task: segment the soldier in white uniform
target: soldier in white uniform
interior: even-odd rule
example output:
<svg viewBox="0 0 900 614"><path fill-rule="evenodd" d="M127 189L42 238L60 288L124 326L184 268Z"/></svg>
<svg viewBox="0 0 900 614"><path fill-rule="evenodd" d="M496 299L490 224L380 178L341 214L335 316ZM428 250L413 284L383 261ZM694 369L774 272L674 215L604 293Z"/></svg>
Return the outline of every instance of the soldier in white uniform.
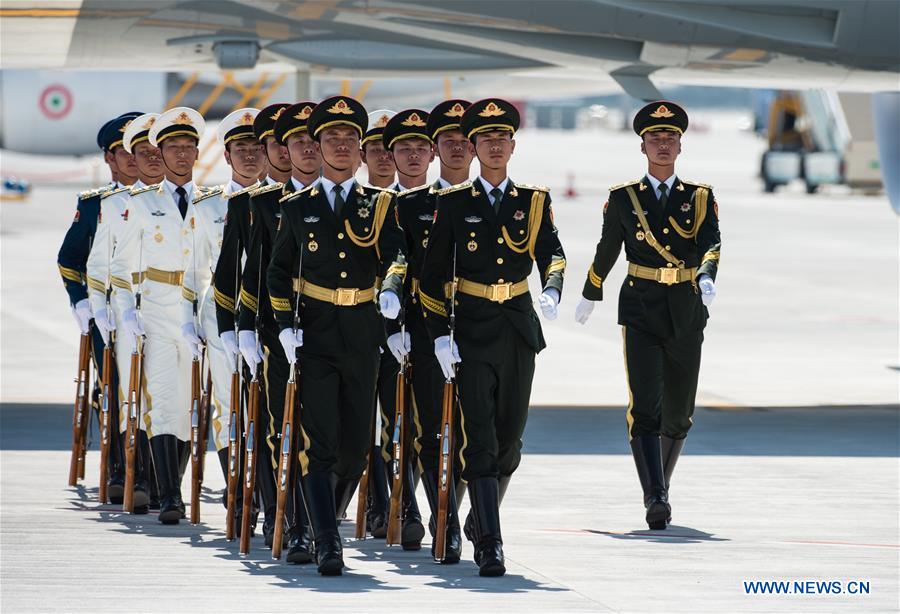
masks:
<svg viewBox="0 0 900 614"><path fill-rule="evenodd" d="M184 107L177 107L162 114L151 127L148 136L150 144L159 147L163 161L165 178L158 186L150 186L133 192L128 216L111 262L112 283L124 291L116 293L116 305L121 310L123 329L135 337L145 335L143 399L145 422L161 497L159 519L163 524L177 524L185 514L180 487L189 452L190 420L190 375L191 349L181 335L181 288L185 264L191 261L192 253L182 245L183 237L191 233L196 223L196 216L192 201L209 191L194 186L191 172L199 154L197 145L205 127L204 120L197 111ZM141 290L142 303L136 303L134 291ZM138 287L132 284L134 274Z"/></svg>
<svg viewBox="0 0 900 614"><path fill-rule="evenodd" d="M120 188L107 193L102 197L97 229L86 267L90 301L95 317L95 323L106 345L114 339L114 351L118 376L118 399L125 400L130 374L130 361L133 345L132 335L115 336L116 323L121 322L122 314L112 297L116 290L110 282L110 263L119 236L127 219L132 190L139 190L149 185L158 184L163 178L163 168L159 150L148 143L148 132L158 114L148 113L137 117L125 124L120 145L135 158L138 177L132 186ZM144 513L159 506L155 478L151 470L149 442L147 438L145 425L141 423L141 430L138 444L141 448L138 456L140 460L135 487L135 513ZM124 449L124 434L126 427L127 416L120 410L119 417L120 446Z"/></svg>
<svg viewBox="0 0 900 614"><path fill-rule="evenodd" d="M228 456L231 377L234 369L236 354L223 344L218 332L214 299L214 289L211 283L222 247L223 233L229 198L234 194L257 184L259 175L266 168L264 152L253 131L253 123L259 111L254 108L244 108L233 112L223 119L217 128L217 139L225 150L225 158L232 170L231 180L228 184L212 190L204 196L195 199L196 223L192 232L183 236L183 252L191 252L194 256L186 263L182 294L182 335L197 356L200 352L200 343L205 339L212 380L212 414L211 419L213 438L226 481L228 477Z"/></svg>

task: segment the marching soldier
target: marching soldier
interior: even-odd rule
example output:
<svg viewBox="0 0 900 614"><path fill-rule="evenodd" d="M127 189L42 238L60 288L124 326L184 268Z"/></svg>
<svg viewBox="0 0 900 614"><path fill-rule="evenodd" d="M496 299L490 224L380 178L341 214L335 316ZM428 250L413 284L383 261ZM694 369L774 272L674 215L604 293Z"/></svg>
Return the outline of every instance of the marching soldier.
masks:
<svg viewBox="0 0 900 614"><path fill-rule="evenodd" d="M434 341L435 354L445 377L456 377L460 406L462 479L467 480L473 515L474 557L482 576L504 575L505 569L499 514L500 502L512 475L520 461L521 438L526 422L536 354L546 346L539 322L532 307L527 278L535 261L544 287L539 302L546 319L556 318L566 260L553 223L548 189L511 182L506 167L515 147L514 134L519 124L519 113L510 103L499 99L486 99L470 105L459 122L464 135L471 140L480 163L480 176L475 180L439 191L436 216L423 263L419 295L425 310L425 322ZM448 310L455 310L455 340L450 335ZM452 304L445 303L445 283L455 281L451 286Z"/></svg>
<svg viewBox="0 0 900 614"><path fill-rule="evenodd" d="M147 135L158 114L150 113L141 115L120 126L113 122L113 131L108 140L114 150L119 146L134 158L138 175L132 186L108 191L102 197L96 234L87 263L87 275L91 305L97 327L105 344L111 343L117 322L121 322L122 313L115 308L116 303L111 299L116 290L111 284L110 263L117 242L128 214L131 192L163 180L162 162L158 149L149 144ZM149 443L144 424L139 423L140 432L138 440L140 465L136 473L134 513L145 513L150 509L158 509L159 501L155 478L151 470ZM131 340L128 334L114 337L115 374L118 378L115 389L120 400L126 393L122 386L129 381L130 370ZM120 437L113 440L123 451L125 446L126 417L115 402L113 406L118 417ZM121 483L119 490L124 487L124 458L121 462Z"/></svg>
<svg viewBox="0 0 900 614"><path fill-rule="evenodd" d="M192 255L184 262L185 272L182 287L182 335L196 357L201 355L200 344L205 341L212 383L211 399L213 408L211 419L213 438L224 476L228 480L228 461L230 401L230 388L235 356L227 351L218 334L216 311L211 277L215 276L223 239L224 228L230 196L258 183L258 176L265 167L262 149L253 131L254 120L259 111L254 108L241 108L227 115L217 127L217 138L224 151L224 156L231 170L231 180L226 186L212 190L194 200L195 222L190 233L182 236L183 251Z"/></svg>
<svg viewBox="0 0 900 614"><path fill-rule="evenodd" d="M276 233L282 216L280 200L290 198L278 190L270 190L250 199L252 221L250 241L241 282L241 303L249 308L241 310L239 318L240 349L252 371L261 362L263 366L267 414L263 421L268 462L259 462L257 480L261 489L265 518L263 529L266 546L272 545L277 497L275 478L279 463L281 430L283 425L285 393L289 372L289 366L278 339L279 328L273 315L265 278ZM284 183L284 189L296 193L318 181L321 168L321 157L307 131L307 119L316 105L312 102L301 102L285 108L274 123L272 135L275 141L287 149L292 170L291 177ZM288 563L307 563L312 561L312 537L297 487L286 516L291 527L285 534L289 540Z"/></svg>
<svg viewBox="0 0 900 614"><path fill-rule="evenodd" d="M407 280L403 313L411 347L412 381L416 429L415 448L424 487L432 514L431 533L435 532L435 520L438 514L438 439L440 424L444 376L437 362L423 316L418 294L422 264L432 228L438 190L468 180L472 156L469 150L469 142L460 130L460 120L469 101L454 99L440 103L429 113L422 113L426 126L395 124L389 129L398 128L398 134L406 133L433 142L442 153L440 159L441 175L435 183L429 186L424 185L424 174L413 182L419 185L398 195L398 214L406 239L410 275ZM457 510L456 492L451 492L445 557L442 563L449 564L458 562L461 554L461 538ZM405 166L405 152L394 147L393 152L399 168ZM387 139L393 141L393 133Z"/></svg>
<svg viewBox="0 0 900 614"><path fill-rule="evenodd" d="M267 278L271 303L281 330L279 338L289 361L295 362L300 347L300 388L303 449L299 456L303 486L312 524L319 572L324 575L338 575L343 570L342 545L337 528L334 484L338 481L355 483L364 471L372 424L379 345L385 338L375 306L377 277L384 279L377 297L383 317L394 320L400 312L399 298L406 271L404 239L396 218L393 193L359 186L353 176L354 157L367 124L364 106L349 97L336 96L317 104L307 121L308 132L315 139L323 160L323 176L319 182L283 202L281 224L273 248ZM292 303L296 288L301 329L296 330Z"/></svg>
<svg viewBox="0 0 900 614"><path fill-rule="evenodd" d="M218 273L213 281L218 329L224 347L232 360L240 354L238 343L236 317L243 258L250 239L250 193L259 186L253 186L230 193L223 235L223 242L216 268ZM253 126L254 135L264 148L267 163L264 189L279 184L274 190L280 190L290 175L290 167L286 149L275 142L273 135L274 124L281 112L289 105L285 103L277 103L265 107L256 115Z"/></svg>
<svg viewBox="0 0 900 614"><path fill-rule="evenodd" d="M386 538L389 506L388 472L385 459L382 455L382 447L378 444L390 438L385 413L394 413L388 408L393 406L397 371L399 367L387 348L382 346L377 384L376 405L381 405L381 412L376 406L375 435L370 455L370 465L366 511L366 529L375 538ZM360 144L360 154L367 167L368 186L390 190L396 181L396 167L389 152L384 146L382 135L387 122L395 115L394 111L383 109L368 113L369 126ZM338 504L338 514L341 515L341 505Z"/></svg>
<svg viewBox="0 0 900 614"><path fill-rule="evenodd" d="M688 116L680 106L666 100L648 104L635 115L632 127L641 138L641 150L648 158L648 172L643 178L612 187L604 209L602 233L576 312L576 321L586 323L596 301L603 299L603 283L624 245L629 264L628 275L620 289L618 319L622 329L629 400L626 416L628 436L643 492L647 523L651 529L665 529L672 516L667 494L672 474L692 422L704 329L713 297L721 245L716 200L709 185L683 180L675 175L675 162L681 150L681 137L688 127Z"/></svg>
<svg viewBox="0 0 900 614"><path fill-rule="evenodd" d="M387 189L394 185L396 178L396 167L390 153L384 146L382 135L387 122L395 115L394 111L383 109L368 113L369 124L368 129L362 139L360 153L362 162L366 163L368 178L368 184L372 187Z"/></svg>
<svg viewBox="0 0 900 614"><path fill-rule="evenodd" d="M114 190L123 190L134 181L135 167L133 158L119 147L121 134L119 130L131 119L140 113L127 113L105 123L98 132L97 145L104 153L104 160L110 169L112 182L100 188L83 192L79 196L74 220L64 238L58 254L58 268L68 295L73 314L82 334L91 332L91 352L96 373L102 373L102 355L103 339L96 324L92 325L93 315L89 298L87 279L87 261L93 244L99 217L101 200L103 195ZM124 459L118 444L109 446L109 458L110 476L108 484L108 494L112 503L121 503L124 489ZM114 380L110 408L118 408L117 386ZM95 388L95 398L99 391ZM99 412L99 404L95 406Z"/></svg>
<svg viewBox="0 0 900 614"><path fill-rule="evenodd" d="M111 262L112 283L117 286L116 300L125 330L135 338L146 335L144 358L146 380L144 384L144 416L161 497L159 519L163 524L177 524L185 514L180 485L189 455L190 419L190 371L191 349L181 336L181 289L185 261L190 262L192 253L182 254L182 236L190 234L197 221L192 201L208 191L194 186L192 172L198 153L197 145L205 126L203 119L197 111L182 106L162 113L150 128L148 138L151 145L159 147L163 161L165 178L160 184L133 191L128 217ZM142 303L137 305L133 294L135 282L142 294Z"/></svg>

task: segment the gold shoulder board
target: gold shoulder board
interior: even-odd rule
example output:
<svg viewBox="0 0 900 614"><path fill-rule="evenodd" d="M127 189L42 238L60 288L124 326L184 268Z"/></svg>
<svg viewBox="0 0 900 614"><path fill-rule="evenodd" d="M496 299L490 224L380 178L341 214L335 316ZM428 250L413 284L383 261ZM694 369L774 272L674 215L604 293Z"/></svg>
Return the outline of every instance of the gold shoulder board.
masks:
<svg viewBox="0 0 900 614"><path fill-rule="evenodd" d="M280 182L276 182L276 183L259 187L255 189L250 192L250 196L253 197L270 192L270 191L279 190L283 188L284 184Z"/></svg>
<svg viewBox="0 0 900 614"><path fill-rule="evenodd" d="M610 192L640 183L641 179L635 179L629 181L612 186L609 189Z"/></svg>
<svg viewBox="0 0 900 614"><path fill-rule="evenodd" d="M142 187L141 188L133 189L128 193L133 196L154 190L160 187L161 183L153 184Z"/></svg>
<svg viewBox="0 0 900 614"><path fill-rule="evenodd" d="M201 192L201 194L194 198L193 203L195 204L201 201L209 198L213 196L221 195L224 191L224 186L215 186L217 187L207 188L203 187L199 188Z"/></svg>
<svg viewBox="0 0 900 614"><path fill-rule="evenodd" d="M80 201L89 198L99 195L101 195L108 191L112 191L114 188L110 185L81 192L78 197Z"/></svg>
<svg viewBox="0 0 900 614"><path fill-rule="evenodd" d="M406 195L418 192L425 189L430 189L431 185L428 184L421 186L402 191L397 195L402 197Z"/></svg>
<svg viewBox="0 0 900 614"><path fill-rule="evenodd" d="M295 197L312 190L316 185L315 183L298 190L290 193L286 195L279 199L279 203L291 200ZM310 195L314 197L315 193L312 193Z"/></svg>
<svg viewBox="0 0 900 614"><path fill-rule="evenodd" d="M530 189L530 190L547 192L547 193L551 192L549 188L545 186L534 185L515 182L513 182L514 186L518 188Z"/></svg>
<svg viewBox="0 0 900 614"><path fill-rule="evenodd" d="M709 184L703 183L690 180L682 179L681 182L688 185L692 186L705 188L711 190L714 188Z"/></svg>
<svg viewBox="0 0 900 614"><path fill-rule="evenodd" d="M471 180L464 181L465 182L441 189L436 192L439 196L451 193L457 191L469 188L473 185Z"/></svg>
<svg viewBox="0 0 900 614"><path fill-rule="evenodd" d="M101 199L104 199L112 195L120 193L130 189L130 186L124 186L122 187L107 191L101 194Z"/></svg>
<svg viewBox="0 0 900 614"><path fill-rule="evenodd" d="M260 187L260 183L258 180L257 182L240 190L231 193L227 193L223 194L224 199L228 199L257 189Z"/></svg>

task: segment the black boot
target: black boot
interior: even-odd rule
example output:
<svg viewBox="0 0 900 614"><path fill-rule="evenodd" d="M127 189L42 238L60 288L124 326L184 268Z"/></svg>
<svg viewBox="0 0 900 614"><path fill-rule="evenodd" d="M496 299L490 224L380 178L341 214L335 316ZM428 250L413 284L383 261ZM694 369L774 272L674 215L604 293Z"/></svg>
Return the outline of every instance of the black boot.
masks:
<svg viewBox="0 0 900 614"><path fill-rule="evenodd" d="M223 492L222 499L223 507L227 508L227 487L229 472L229 449L227 447L217 451L217 455L219 460L226 486Z"/></svg>
<svg viewBox="0 0 900 614"><path fill-rule="evenodd" d="M262 457L257 464L257 475L256 480L260 497L261 506L264 515L263 534L266 547L271 548L273 543L275 523L275 515L277 504L277 492L275 482L275 476L272 470L270 461L267 457Z"/></svg>
<svg viewBox="0 0 900 614"><path fill-rule="evenodd" d="M667 495L670 488L672 475L676 464L685 444L685 438L675 439L665 436L661 436L661 452ZM667 523L671 523L671 513L667 519Z"/></svg>
<svg viewBox="0 0 900 614"><path fill-rule="evenodd" d="M334 505L336 513L336 520L338 524L346 517L346 511L359 483L359 479L351 480L338 478L334 487Z"/></svg>
<svg viewBox="0 0 900 614"><path fill-rule="evenodd" d="M178 478L178 441L175 435L156 435L149 440L153 455L153 460L161 493L159 520L162 524L178 524L182 517L184 506L181 496Z"/></svg>
<svg viewBox="0 0 900 614"><path fill-rule="evenodd" d="M466 538L474 544L477 541L473 515L471 509L465 521L464 529ZM498 477L499 499L501 505L511 480L511 475L502 475ZM463 483L459 481L456 488L457 498L457 503L461 498L461 487Z"/></svg>
<svg viewBox="0 0 900 614"><path fill-rule="evenodd" d="M110 425L109 444L107 494L110 503L115 504L122 504L124 496L125 471L123 439L121 435L117 436L118 424L118 412L110 411Z"/></svg>
<svg viewBox="0 0 900 614"><path fill-rule="evenodd" d="M658 436L650 435L632 437L631 446L637 470L643 491L646 511L646 521L650 529L655 530L665 529L667 522L671 515L671 510L668 500L661 455L660 440Z"/></svg>
<svg viewBox="0 0 900 614"><path fill-rule="evenodd" d="M415 494L416 480L411 463L407 463L405 475L405 482L403 490L401 540L403 551L416 551L421 549L421 542L425 532Z"/></svg>
<svg viewBox="0 0 900 614"><path fill-rule="evenodd" d="M287 558L287 563L304 564L312 562L315 552L312 531L302 489L299 480L293 490L292 504L290 512L291 524L288 530L289 537Z"/></svg>
<svg viewBox="0 0 900 614"><path fill-rule="evenodd" d="M342 544L337 525L335 506L334 489L331 474L324 472L310 472L302 480L306 501L309 508L310 521L313 529L317 559L318 572L323 575L341 575L344 565L342 555Z"/></svg>
<svg viewBox="0 0 900 614"><path fill-rule="evenodd" d="M153 457L149 439L145 431L139 431L139 439L141 447L141 457L142 461L141 469L142 475L146 476L146 483L149 489L149 500L148 507L149 511L158 511L160 508L160 491L156 476L156 471L153 462Z"/></svg>
<svg viewBox="0 0 900 614"><path fill-rule="evenodd" d="M387 533L387 519L389 512L389 490L388 486L390 479L387 465L384 461L379 447L373 447L371 453L373 455L368 483L366 515L367 530L375 538L385 538Z"/></svg>
<svg viewBox="0 0 900 614"><path fill-rule="evenodd" d="M148 514L151 501L149 489L151 483L155 483L155 476L153 476L151 452L145 431L139 431L138 439L136 445L135 483L133 496L134 514ZM124 451L125 434L121 435L121 440L122 447ZM124 495L124 482L123 484L123 497Z"/></svg>
<svg viewBox="0 0 900 614"><path fill-rule="evenodd" d="M449 503L446 533L445 552L444 560L439 561L443 564L455 564L459 562L461 555L461 540L456 489L451 489L449 496ZM438 515L439 487L436 474L426 471L422 476L422 482L431 511L432 519L428 527L433 538L436 534L436 519ZM431 550L432 557L434 557L434 541Z"/></svg>
<svg viewBox="0 0 900 614"><path fill-rule="evenodd" d="M478 535L478 539L475 550L475 559L479 567L479 576L501 576L505 574L505 564L500 526L499 511L499 484L496 478L487 477L475 479L469 483L468 488L474 517L475 528Z"/></svg>

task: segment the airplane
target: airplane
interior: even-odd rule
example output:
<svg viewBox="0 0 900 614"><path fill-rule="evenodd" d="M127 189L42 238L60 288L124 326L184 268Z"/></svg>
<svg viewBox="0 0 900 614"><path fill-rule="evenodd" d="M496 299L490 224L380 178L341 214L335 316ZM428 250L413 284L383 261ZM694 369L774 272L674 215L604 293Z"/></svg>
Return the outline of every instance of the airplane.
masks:
<svg viewBox="0 0 900 614"><path fill-rule="evenodd" d="M603 83L611 78L630 95L646 100L660 97L656 83L709 84L749 87L817 88L873 93L873 117L886 189L893 207L900 213L900 3L893 0L674 0L663 2L648 0L443 0L330 0L261 2L249 0L206 1L202 0L77 0L46 2L35 0L0 9L3 31L0 52L3 68L162 69L230 70L292 66L299 74L347 77L453 74L562 74L570 78Z"/></svg>

